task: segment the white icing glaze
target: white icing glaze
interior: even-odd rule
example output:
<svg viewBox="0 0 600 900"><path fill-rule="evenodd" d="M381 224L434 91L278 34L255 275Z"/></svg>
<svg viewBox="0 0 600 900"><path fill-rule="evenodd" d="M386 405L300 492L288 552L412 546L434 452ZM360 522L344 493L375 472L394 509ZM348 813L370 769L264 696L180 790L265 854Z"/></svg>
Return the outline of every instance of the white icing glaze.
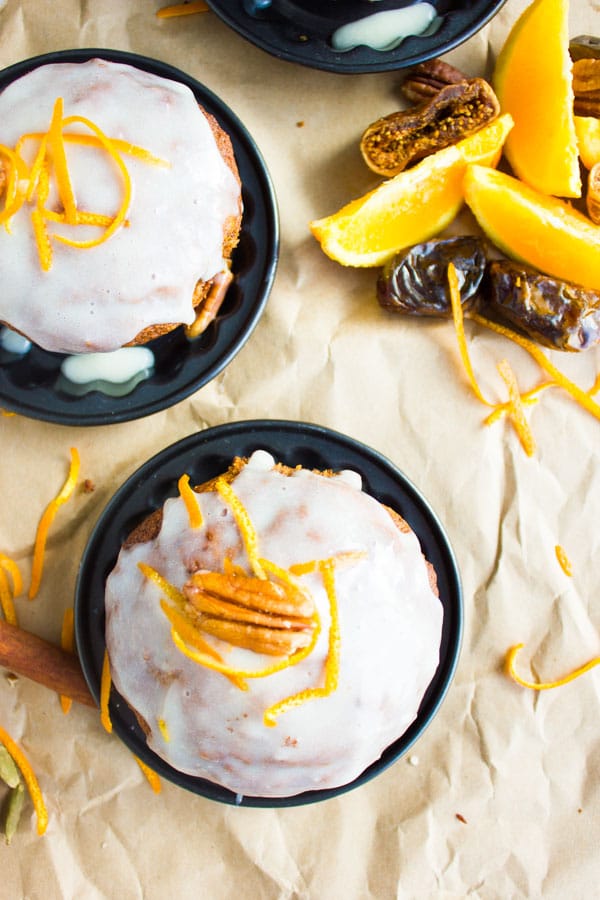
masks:
<svg viewBox="0 0 600 900"><path fill-rule="evenodd" d="M6 87L0 95L0 142L12 147L23 133L47 131L56 97L63 96L65 116L80 115L89 118L110 137L126 140L169 162L171 167L156 166L129 156L123 156L133 183L132 200L128 214L129 227L122 227L110 240L84 251L53 242L53 265L49 272L43 272L37 258L27 204L14 217L11 234L0 232L0 270L4 279L0 296L0 321L5 321L46 349L70 353L116 349L132 339L145 327L160 323L191 323L194 319L192 296L197 279L210 280L222 267L223 222L241 209L239 185L220 156L209 125L188 87L129 66L97 60L79 64L61 63L39 67ZM114 215L121 203L122 179L113 163L103 151L67 144L67 158L79 208ZM76 240L98 236L98 229L77 226ZM68 225L52 225L57 231L74 236ZM90 133L83 125L72 125L66 130ZM29 141L23 152L32 153L37 145Z"/></svg>
<svg viewBox="0 0 600 900"><path fill-rule="evenodd" d="M328 697L311 700L282 714L274 729L263 725L264 708L298 691L320 685L327 653L329 606L319 573L303 576L300 583L312 593L324 626L314 651L301 663L268 677L249 681L249 691L241 691L222 675L203 668L182 655L171 642L168 622L159 606L160 590L140 573L137 563L143 560L180 588L197 568L221 570L225 552L248 570L248 561L231 511L215 492L198 494L203 526L192 532L183 500L174 497L165 503L161 531L157 539L122 550L106 587L106 634L114 684L149 725L148 745L178 770L214 781L239 794L269 797L292 796L302 791L343 785L357 776L409 727L438 665L443 606L431 590L417 536L400 532L388 512L355 485L300 469L289 476L264 467L265 457L261 452L232 483L259 534L259 554L284 567L346 551L363 551L367 557L337 568L336 581L341 633L340 686ZM215 642L225 659L234 666L258 669L274 659ZM156 721L165 720L170 740L166 742Z"/></svg>
<svg viewBox="0 0 600 900"><path fill-rule="evenodd" d="M379 51L387 51L395 49L406 37L423 34L435 20L438 12L431 3L419 2L412 5L394 10L387 10L371 14L358 20L340 26L332 35L331 42L334 49L343 52L348 51L363 45Z"/></svg>
<svg viewBox="0 0 600 900"><path fill-rule="evenodd" d="M0 347L7 352L16 355L25 355L31 348L31 342L22 335L7 327L2 327L0 330Z"/></svg>
<svg viewBox="0 0 600 900"><path fill-rule="evenodd" d="M112 383L124 383L141 373L152 369L154 365L154 353L146 346L133 346L103 353L93 353L74 355L66 357L61 364L61 371L64 377L76 385L84 385L96 381L104 381Z"/></svg>

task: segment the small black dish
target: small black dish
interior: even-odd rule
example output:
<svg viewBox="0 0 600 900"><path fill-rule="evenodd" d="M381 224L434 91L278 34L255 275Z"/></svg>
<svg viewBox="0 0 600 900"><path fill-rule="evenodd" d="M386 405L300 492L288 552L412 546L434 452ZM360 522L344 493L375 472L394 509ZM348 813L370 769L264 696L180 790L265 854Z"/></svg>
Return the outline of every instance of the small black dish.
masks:
<svg viewBox="0 0 600 900"><path fill-rule="evenodd" d="M90 48L49 53L20 62L0 72L0 90L13 80L42 65L63 62L83 62L95 58L131 65L159 76L183 83L191 89L199 103L215 117L231 138L241 178L244 209L240 239L232 260L234 279L217 318L200 338L189 342L182 327L148 344L156 359L153 374L124 396L115 397L96 390L79 397L65 392L59 386L60 367L65 355L46 351L34 345L26 355L7 361L5 356L0 359L0 406L29 417L66 425L105 425L141 418L171 406L198 390L217 375L236 355L252 333L265 307L275 275L279 248L279 226L276 200L270 176L257 146L241 121L213 92L183 72L163 62L127 52Z"/></svg>
<svg viewBox="0 0 600 900"><path fill-rule="evenodd" d="M433 719L449 687L458 659L462 634L462 595L459 575L454 555L439 521L421 494L389 460L370 448L346 436L317 425L275 420L259 420L234 423L212 428L187 437L160 452L134 473L115 494L97 522L81 561L75 595L75 632L80 661L93 697L99 702L101 673L105 646L104 585L115 564L122 542L141 521L177 492L177 481L183 471L189 473L192 483L201 483L225 471L235 455L247 456L257 449L265 449L285 465L324 469L354 469L361 474L365 491L397 511L409 524L419 538L424 553L435 568L444 615L439 667L422 701L417 719L384 753L355 780L340 788L312 791L286 798L241 797L209 781L177 772L149 749L135 715L114 689L111 693L110 713L114 729L127 746L159 775L192 792L223 803L257 807L289 807L330 799L371 780L407 752Z"/></svg>
<svg viewBox="0 0 600 900"><path fill-rule="evenodd" d="M383 0L374 4L359 0L268 0L208 0L208 5L228 25L249 41L277 58L328 71L349 74L387 71L406 68L446 53L473 36L498 12L507 0L461 0L457 3L449 0L429 0L437 9L441 22L433 33L409 37L394 49L382 52L363 45L346 52L336 52L331 43L332 34L341 26L375 13L408 6L415 1Z"/></svg>

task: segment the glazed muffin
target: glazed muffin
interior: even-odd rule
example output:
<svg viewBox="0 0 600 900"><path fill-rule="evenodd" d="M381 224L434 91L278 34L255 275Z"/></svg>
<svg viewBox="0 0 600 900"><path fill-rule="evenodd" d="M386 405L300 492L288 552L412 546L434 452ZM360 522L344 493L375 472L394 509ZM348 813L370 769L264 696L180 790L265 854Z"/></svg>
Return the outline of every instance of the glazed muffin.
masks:
<svg viewBox="0 0 600 900"><path fill-rule="evenodd" d="M357 472L320 472L283 467L264 451L256 451L248 460L236 459L226 474L189 492L181 481L181 493L143 521L125 543L105 586L106 642L114 686L138 716L149 747L176 770L208 780L241 795L277 798L345 785L355 779L410 727L438 666L443 614L433 569L423 556L418 539L401 517L364 492Z"/></svg>
<svg viewBox="0 0 600 900"><path fill-rule="evenodd" d="M146 342L181 324L191 327L213 286L229 279L230 259L238 240L242 213L241 186L230 139L214 118L200 107L188 86L127 65L95 59L82 63L56 63L40 66L6 86L0 96L0 160L4 206L14 210L0 236L0 270L3 276L0 320L46 350L73 353L113 350L128 344Z"/></svg>

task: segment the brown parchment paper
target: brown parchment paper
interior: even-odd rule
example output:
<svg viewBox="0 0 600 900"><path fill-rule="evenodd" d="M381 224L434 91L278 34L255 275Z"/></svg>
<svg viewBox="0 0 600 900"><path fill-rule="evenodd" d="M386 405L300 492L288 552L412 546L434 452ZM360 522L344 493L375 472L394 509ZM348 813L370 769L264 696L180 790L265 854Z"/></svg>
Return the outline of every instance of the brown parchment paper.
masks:
<svg viewBox="0 0 600 900"><path fill-rule="evenodd" d="M600 510L599 423L557 390L547 392L529 414L538 446L535 456L527 459L510 424L482 425L486 411L471 394L459 365L452 329L447 323L408 322L383 313L374 299L375 271L346 270L326 258L306 228L309 220L329 213L378 183L359 158L358 137L370 121L399 107L399 73L345 76L306 69L274 59L241 39L211 13L161 22L153 15L160 3L129 0L10 0L0 14L0 66L50 50L90 46L131 50L183 68L218 94L243 120L266 158L277 192L281 221L281 258L268 308L248 343L221 375L187 400L147 419L104 428L66 428L20 417L0 418L0 550L17 560L28 585L34 533L40 514L64 480L71 445L80 449L83 477L94 482L94 493L79 492L58 514L49 537L43 585L36 601L17 600L21 625L58 643L63 610L72 603L78 561L97 517L115 490L144 460L176 440L211 425L258 416L317 422L349 434L389 456L425 494L447 530L461 569L465 601L465 639L456 677L441 710L413 751L373 782L322 805L276 810L232 808L212 803L164 782L161 795L154 795L126 747L103 731L95 711L77 706L65 717L53 693L21 678L12 686L0 672L0 722L27 751L49 807L49 831L38 838L30 804L10 848L0 840L0 897L5 898L140 898L195 897L312 898L589 898L598 892L600 819L599 669L556 691L537 694L514 685L501 671L505 650L519 640L526 644L519 662L524 674L550 680L600 653ZM468 326L471 353L484 392L503 397L495 362L509 357L523 388L535 385L541 376L528 358L501 339ZM525 2L512 0L486 29L447 57L471 74L489 73L496 53ZM591 386L600 362L600 350L578 356L552 355L583 388ZM571 35L598 32L598 4L592 0L571 0ZM555 544L562 544L572 561L573 577L568 579L555 561ZM466 212L454 228L474 227Z"/></svg>

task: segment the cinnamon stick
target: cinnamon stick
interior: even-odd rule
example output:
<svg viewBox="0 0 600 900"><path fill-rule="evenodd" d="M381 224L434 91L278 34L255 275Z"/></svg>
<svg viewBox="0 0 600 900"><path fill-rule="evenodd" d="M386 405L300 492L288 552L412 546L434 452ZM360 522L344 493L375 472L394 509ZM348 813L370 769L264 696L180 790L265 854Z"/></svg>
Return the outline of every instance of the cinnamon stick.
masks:
<svg viewBox="0 0 600 900"><path fill-rule="evenodd" d="M74 701L90 706L97 706L89 690L76 655L71 654L33 634L10 624L0 618L0 666L34 681L70 698Z"/></svg>

